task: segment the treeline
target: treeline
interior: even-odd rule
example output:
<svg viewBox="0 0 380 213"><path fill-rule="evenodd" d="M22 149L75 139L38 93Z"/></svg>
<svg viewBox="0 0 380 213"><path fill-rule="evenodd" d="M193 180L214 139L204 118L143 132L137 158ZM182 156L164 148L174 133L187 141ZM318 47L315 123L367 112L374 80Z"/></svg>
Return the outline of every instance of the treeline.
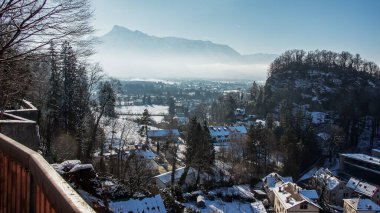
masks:
<svg viewBox="0 0 380 213"><path fill-rule="evenodd" d="M354 55L348 52L344 51L340 53L324 50L319 50L311 51L307 52L303 50L288 50L280 56L273 61L270 65L268 76L269 77L276 73L290 70L295 71L303 71L313 69L329 71L351 71L364 72L374 76L380 76L380 70L378 66L373 62L367 61L361 58L359 54Z"/></svg>
<svg viewBox="0 0 380 213"><path fill-rule="evenodd" d="M272 112L283 101L289 101L299 106L306 104L310 106L309 111L334 111L333 116L340 118L335 120L335 124L343 128L344 136L346 141L345 148L352 148L357 145L359 136L365 122L366 116L372 116L374 128L380 124L380 96L379 91L380 81L380 69L375 63L367 61L361 58L359 54L353 55L347 52L337 53L331 51L321 50L311 51L307 53L302 50L289 50L277 58L271 65L268 73L269 77L263 90L261 91L262 97L255 106L255 109L263 114ZM300 80L308 82L307 88L299 88L295 86L295 82ZM327 73L329 78L319 76L309 72L311 70ZM375 136L375 131L372 131L370 140L372 146ZM314 101L306 96L313 97L318 97L319 101ZM330 88L330 90L323 91L319 88ZM275 91L270 88L277 88Z"/></svg>
<svg viewBox="0 0 380 213"><path fill-rule="evenodd" d="M30 89L36 93L27 93L30 99L34 102L41 112L39 122L41 138L41 148L47 157L52 157L52 161L61 161L70 158L75 158L90 161L96 145L100 144L104 141L104 137L100 128L100 119L104 116L110 116L115 117L114 106L116 99L114 88L110 81L106 81L102 82L101 68L96 65L92 65L80 60L76 52L69 42L64 42L60 47L56 47L52 44L48 55L43 58L40 63L42 68L35 71L40 76L45 76L45 78L34 79L36 88L44 88L37 91L34 87Z"/></svg>
<svg viewBox="0 0 380 213"><path fill-rule="evenodd" d="M111 83L101 83L101 70L99 66L89 63L87 57L93 53L92 48L94 41L90 35L95 31L90 23L93 13L90 2L86 0L58 1L48 1L43 0L21 1L5 0L0 5L0 117L4 110L11 109L18 109L23 98L33 102L40 111L38 123L40 128L41 150L46 157L53 161L59 161L75 157L89 162L98 142L103 141L102 131L99 127L99 122L102 116L114 114L112 107L116 99Z"/></svg>

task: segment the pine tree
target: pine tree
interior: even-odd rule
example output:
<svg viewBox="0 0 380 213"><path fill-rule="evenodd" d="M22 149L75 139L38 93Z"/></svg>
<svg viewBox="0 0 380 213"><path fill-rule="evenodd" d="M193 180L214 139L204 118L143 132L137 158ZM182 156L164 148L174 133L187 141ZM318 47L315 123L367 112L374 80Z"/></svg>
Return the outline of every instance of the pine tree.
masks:
<svg viewBox="0 0 380 213"><path fill-rule="evenodd" d="M204 122L202 126L197 120L197 117L194 116L191 120L188 126L188 134L186 143L185 162L186 166L183 174L180 180L180 184L181 186L184 182L190 167L196 168L197 172L196 184L198 184L200 179L200 174L203 172L207 172L211 171L211 167L213 166L215 159L215 152L212 139L206 122Z"/></svg>
<svg viewBox="0 0 380 213"><path fill-rule="evenodd" d="M148 143L148 134L147 136L148 129L148 125L151 125L153 121L150 116L149 111L146 109L145 108L141 118L139 119L139 123L141 126L139 130L139 132L140 136L144 137L145 135L146 139L146 143Z"/></svg>
<svg viewBox="0 0 380 213"><path fill-rule="evenodd" d="M169 112L168 112L171 117L173 117L175 114L175 103L173 98L171 97L169 98L168 99Z"/></svg>
<svg viewBox="0 0 380 213"><path fill-rule="evenodd" d="M44 155L49 156L51 151L50 149L53 138L57 133L60 127L59 122L61 112L60 112L62 104L62 77L59 68L59 60L56 52L53 43L51 43L50 48L49 60L50 66L50 71L51 71L49 80L48 84L48 88L46 106L46 116L43 141L45 141L45 148Z"/></svg>

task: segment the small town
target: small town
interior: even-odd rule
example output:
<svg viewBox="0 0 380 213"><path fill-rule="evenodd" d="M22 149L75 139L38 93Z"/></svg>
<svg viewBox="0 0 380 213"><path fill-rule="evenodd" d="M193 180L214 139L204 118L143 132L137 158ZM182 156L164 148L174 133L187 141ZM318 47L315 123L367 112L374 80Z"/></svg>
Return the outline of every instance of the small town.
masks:
<svg viewBox="0 0 380 213"><path fill-rule="evenodd" d="M243 0L239 1L204 0L115 0L111 2L100 0L5 0L0 3L0 213L93 213L324 213L380 213L380 87L379 20L380 1L323 0L317 1L290 0L278 1Z"/></svg>

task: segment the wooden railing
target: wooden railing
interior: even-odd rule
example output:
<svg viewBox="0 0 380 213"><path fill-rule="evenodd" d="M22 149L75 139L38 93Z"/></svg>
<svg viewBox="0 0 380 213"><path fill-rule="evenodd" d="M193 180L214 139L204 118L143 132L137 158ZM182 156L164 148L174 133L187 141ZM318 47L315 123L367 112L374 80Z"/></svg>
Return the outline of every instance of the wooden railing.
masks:
<svg viewBox="0 0 380 213"><path fill-rule="evenodd" d="M73 212L95 212L76 192L49 164L41 155L34 151L4 135L0 133L0 213L17 212L33 212L39 213L48 212L66 213Z"/></svg>

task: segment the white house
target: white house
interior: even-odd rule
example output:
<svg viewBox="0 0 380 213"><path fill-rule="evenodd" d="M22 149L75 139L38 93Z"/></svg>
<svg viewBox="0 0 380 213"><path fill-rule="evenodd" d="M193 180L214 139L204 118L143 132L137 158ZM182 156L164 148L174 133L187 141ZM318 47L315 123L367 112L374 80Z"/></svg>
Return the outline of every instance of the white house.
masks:
<svg viewBox="0 0 380 213"><path fill-rule="evenodd" d="M293 182L293 181L292 177L283 177L280 175L276 173L270 173L262 179L263 185L263 187L266 192L270 202L273 203L274 201L274 195L273 190L277 187L287 182Z"/></svg>
<svg viewBox="0 0 380 213"><path fill-rule="evenodd" d="M351 177L349 181L347 182L346 186L351 189L355 192L359 194L359 195L363 195L369 198L373 201L378 204L380 204L380 191L379 187L352 177Z"/></svg>
<svg viewBox="0 0 380 213"><path fill-rule="evenodd" d="M322 209L319 205L315 203L307 197L300 193L301 188L294 183L288 183L281 184L281 186L277 187L273 190L274 194L274 209L276 213L293 213L299 212L318 213Z"/></svg>
<svg viewBox="0 0 380 213"><path fill-rule="evenodd" d="M340 180L336 177L332 175L332 174L329 170L324 168L320 168L314 175L312 181L312 185L314 185L320 194L324 191L324 198L331 204L342 206L344 198L348 198L352 196L352 190L346 186L344 182Z"/></svg>
<svg viewBox="0 0 380 213"><path fill-rule="evenodd" d="M158 188L163 189L169 187L171 184L171 178L172 172L167 172L156 176L153 178ZM186 178L185 181L186 184L195 184L196 180L196 170L191 167L190 167ZM175 183L179 182L179 181L181 177L184 172L185 167L182 167L175 170L174 179Z"/></svg>
<svg viewBox="0 0 380 213"><path fill-rule="evenodd" d="M345 199L344 198L343 213L376 213L380 212L380 206L379 206L375 203L369 199L357 198L353 198L351 199Z"/></svg>
<svg viewBox="0 0 380 213"><path fill-rule="evenodd" d="M210 126L209 128L210 136L211 136L213 140L215 145L227 145L231 142L243 142L245 139L247 135L247 130L245 126L241 125L242 126Z"/></svg>

